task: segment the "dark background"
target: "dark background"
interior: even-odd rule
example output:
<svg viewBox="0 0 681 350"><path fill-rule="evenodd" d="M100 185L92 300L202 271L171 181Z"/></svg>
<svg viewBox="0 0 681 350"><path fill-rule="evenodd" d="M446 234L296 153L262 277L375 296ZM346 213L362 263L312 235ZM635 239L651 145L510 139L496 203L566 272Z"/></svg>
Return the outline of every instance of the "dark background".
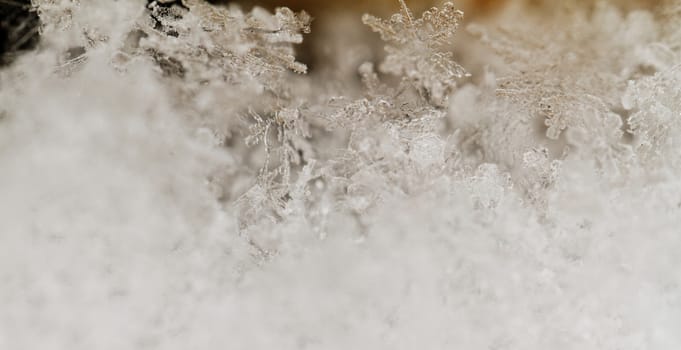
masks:
<svg viewBox="0 0 681 350"><path fill-rule="evenodd" d="M23 51L33 48L37 43L39 38L38 33L38 28L39 22L37 14L31 10L30 4L30 0L0 0L0 65L4 65L10 63L19 54Z"/></svg>

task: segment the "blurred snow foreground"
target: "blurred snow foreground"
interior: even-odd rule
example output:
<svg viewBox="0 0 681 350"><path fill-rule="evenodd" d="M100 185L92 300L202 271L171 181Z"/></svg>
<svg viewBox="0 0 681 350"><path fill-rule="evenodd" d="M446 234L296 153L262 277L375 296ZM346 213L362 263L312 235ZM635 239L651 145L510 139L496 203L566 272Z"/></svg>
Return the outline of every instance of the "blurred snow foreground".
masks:
<svg viewBox="0 0 681 350"><path fill-rule="evenodd" d="M541 13L516 5L491 23L473 24L458 32L470 35L452 52L451 43L463 16L451 3L417 16L406 8L386 21L366 14L361 20L385 40L385 56L371 56L371 42L349 33L345 39L329 37L324 45L338 53L337 61L319 62L312 72L294 58L294 47L310 29L310 16L281 8L275 13L209 5L201 0L165 1L120 0L33 0L42 22L40 46L0 71L0 349L677 349L681 348L681 94L679 2L663 2L655 10L626 12L604 2L590 8L546 0ZM463 70L466 62L486 69Z"/></svg>

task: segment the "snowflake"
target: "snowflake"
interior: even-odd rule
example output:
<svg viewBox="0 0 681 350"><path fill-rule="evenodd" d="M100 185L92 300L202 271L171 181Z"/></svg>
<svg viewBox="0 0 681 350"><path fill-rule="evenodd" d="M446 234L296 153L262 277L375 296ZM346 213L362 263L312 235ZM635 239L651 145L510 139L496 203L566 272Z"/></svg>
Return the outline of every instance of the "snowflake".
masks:
<svg viewBox="0 0 681 350"><path fill-rule="evenodd" d="M364 15L362 19L364 23L380 34L381 38L388 44L385 49L388 55L380 68L384 72L404 77L412 81L427 98L438 105L443 105L452 89L456 87L457 80L467 75L465 69L454 60L453 53L445 49L458 28L463 16L463 12L456 9L451 2L445 3L441 9L433 8L425 12L420 19L415 19L404 0L400 0L401 6L401 12L394 15L387 21L368 14Z"/></svg>
<svg viewBox="0 0 681 350"><path fill-rule="evenodd" d="M495 96L488 99L483 109L491 109L490 125L481 130L483 135L488 135L489 144L482 142L486 154L503 154L509 164L516 164L523 154L539 144L549 149L552 158L568 154L593 159L600 168L616 171L626 170L632 157L625 136L626 127L623 122L628 117L622 111L620 99L629 79L637 79L651 70L663 69L665 52L647 44L656 40L652 15L634 11L625 15L615 6L599 2L590 12L579 6L565 6L565 11L555 12L547 19L528 17L525 23L517 23L511 15L495 29L489 30L478 25L471 25L467 29L495 52L504 63L496 63L501 77L495 80ZM526 135L527 139L508 135L511 129L515 135ZM544 28L541 32L532 31L530 27ZM548 7L563 8L560 4L547 5Z"/></svg>
<svg viewBox="0 0 681 350"><path fill-rule="evenodd" d="M634 137L633 147L641 162L645 164L654 161L662 162L671 165L679 162L676 152L681 141L677 136L681 123L681 91L677 88L681 82L681 69L677 67L671 70L658 73L652 77L630 82L627 90L622 99L623 106L632 113L627 117L628 130Z"/></svg>

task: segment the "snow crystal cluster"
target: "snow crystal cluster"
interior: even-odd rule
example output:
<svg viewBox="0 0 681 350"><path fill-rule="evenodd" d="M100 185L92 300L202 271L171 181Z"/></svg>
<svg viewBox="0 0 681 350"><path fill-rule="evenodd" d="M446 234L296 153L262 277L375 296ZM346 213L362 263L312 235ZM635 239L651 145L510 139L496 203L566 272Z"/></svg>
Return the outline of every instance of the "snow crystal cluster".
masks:
<svg viewBox="0 0 681 350"><path fill-rule="evenodd" d="M513 1L493 18L467 23L455 4L447 3L417 15L401 0L400 12L387 19L366 14L358 17L375 35L313 38L333 52L355 53L355 60L315 63L314 70L296 58L296 50L314 27L308 13L211 4L203 0L32 0L31 8L40 18L40 43L0 70L0 349L253 349L672 350L681 348L681 69L681 1L664 0L647 9L632 10L607 1ZM353 30L339 18L338 31Z"/></svg>

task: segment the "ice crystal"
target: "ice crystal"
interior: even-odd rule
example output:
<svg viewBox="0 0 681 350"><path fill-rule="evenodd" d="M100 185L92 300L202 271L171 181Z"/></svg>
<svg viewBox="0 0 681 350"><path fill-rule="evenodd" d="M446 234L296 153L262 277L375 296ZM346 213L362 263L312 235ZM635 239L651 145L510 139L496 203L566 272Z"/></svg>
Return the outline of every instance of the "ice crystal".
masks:
<svg viewBox="0 0 681 350"><path fill-rule="evenodd" d="M298 150L305 147L305 138L309 136L307 123L302 117L291 94L291 87L286 81L292 72L301 74L306 72L306 65L295 61L293 45L302 43L302 34L308 33L311 19L305 12L295 13L287 8L279 8L273 15L261 8L254 8L249 14L236 7L227 8L210 5L202 1L183 1L182 6L173 5L169 8L154 1L149 6L151 14L161 25L143 29L147 36L142 39L140 44L143 49L152 53L163 69L163 62L173 61L175 65L164 64L177 81L177 88L183 91L183 105L194 106L193 112L203 115L202 121L224 134L231 134L241 130L248 133L245 142L250 145L262 145L265 149L265 161L260 165L265 172L272 170L283 176L281 181L288 183L291 164L301 164ZM241 123L223 117L226 111L243 115ZM224 109L215 109L216 104L222 105ZM276 163L270 168L272 157ZM246 124L248 128L243 128L238 124Z"/></svg>
<svg viewBox="0 0 681 350"><path fill-rule="evenodd" d="M679 141L676 136L676 132L681 124L681 93L677 88L681 82L681 75L678 66L671 69L637 81L632 81L623 97L622 105L631 112L627 119L628 130L634 137L633 146L636 153L644 163L652 161L656 163L661 162L665 163L665 167L677 166L678 159L673 150L677 149Z"/></svg>
<svg viewBox="0 0 681 350"><path fill-rule="evenodd" d="M381 67L382 71L404 77L414 82L430 100L437 104L443 104L458 80L467 74L463 67L454 61L453 53L446 48L458 28L464 12L458 11L452 2L445 3L441 9L433 8L423 13L421 18L415 18L404 1L400 0L402 11L392 16L388 21L366 14L362 18L363 22L381 35L381 38L388 44L385 48L387 56Z"/></svg>
<svg viewBox="0 0 681 350"><path fill-rule="evenodd" d="M515 23L490 31L474 24L468 30L476 34L506 61L503 65L506 72L495 81L497 98L490 105L501 104L497 115L507 114L516 108L508 108L509 103L518 107L520 115L502 119L495 128L505 123L516 124L510 128L526 128L527 137L537 138L537 130L547 138L541 142L550 149L554 157L572 153L588 152L597 155L597 163L613 172L618 163L621 171L629 165L630 154L625 136L624 116L620 115L620 98L629 80L642 74L649 69L664 69L664 49L659 49L660 45L647 43L657 41L658 34L650 14L643 12L631 12L625 16L614 6L601 3L590 13L578 7L562 12L548 23L542 18L537 25L545 28L543 33L523 32L525 26ZM529 150L522 139L513 138L521 142L514 153L521 154ZM505 137L499 133L491 138ZM517 124L522 119L524 124Z"/></svg>

